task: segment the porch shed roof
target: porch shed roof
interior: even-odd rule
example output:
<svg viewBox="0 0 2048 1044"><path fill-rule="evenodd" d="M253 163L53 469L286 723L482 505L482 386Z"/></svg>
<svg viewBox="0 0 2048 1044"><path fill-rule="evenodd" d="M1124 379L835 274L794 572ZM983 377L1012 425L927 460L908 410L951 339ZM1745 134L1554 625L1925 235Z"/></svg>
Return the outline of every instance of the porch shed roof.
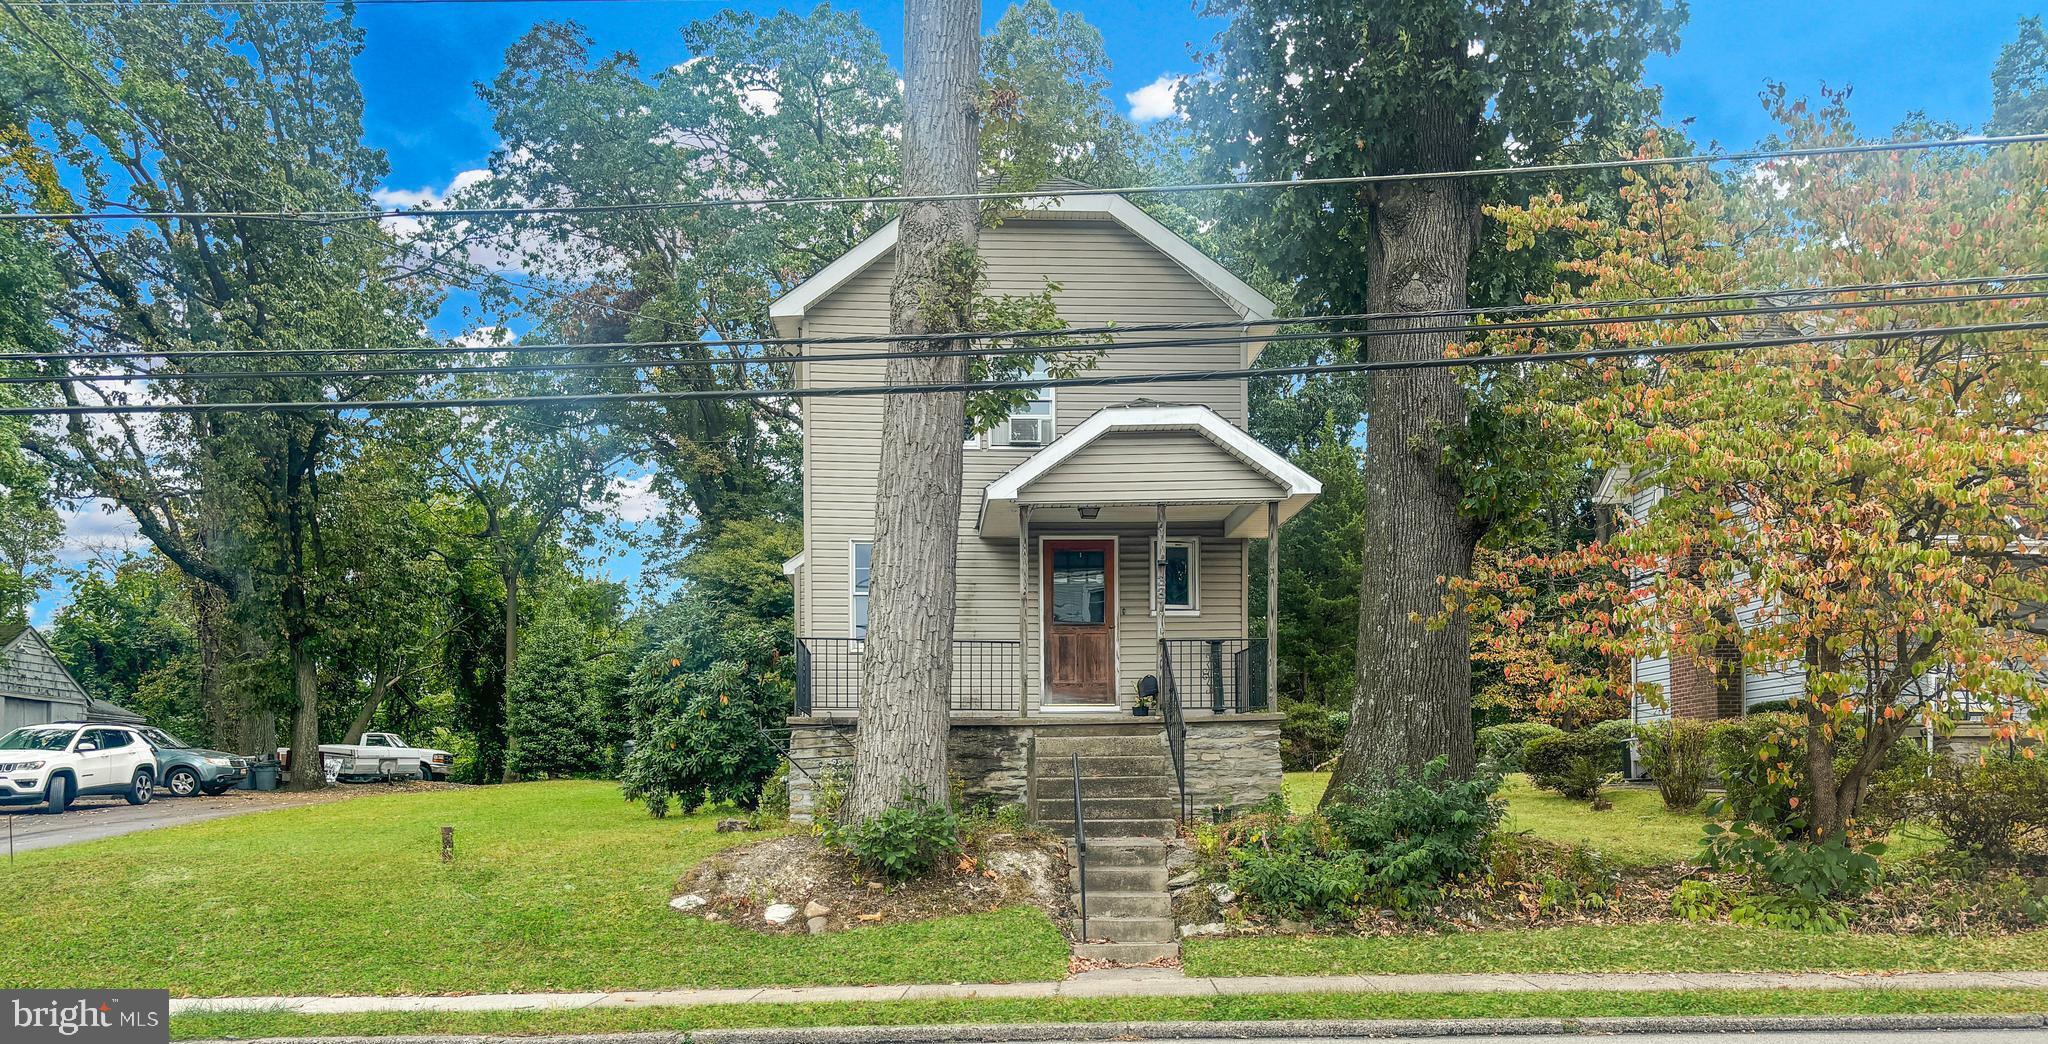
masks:
<svg viewBox="0 0 2048 1044"><path fill-rule="evenodd" d="M1171 522L1221 522L1227 538L1266 536L1266 503L1279 503L1282 521L1300 511L1321 491L1320 483L1205 406L1143 404L1102 409L986 487L977 529L985 537L1015 536L1021 507L1094 509L1100 522L1152 521L1163 504Z"/></svg>

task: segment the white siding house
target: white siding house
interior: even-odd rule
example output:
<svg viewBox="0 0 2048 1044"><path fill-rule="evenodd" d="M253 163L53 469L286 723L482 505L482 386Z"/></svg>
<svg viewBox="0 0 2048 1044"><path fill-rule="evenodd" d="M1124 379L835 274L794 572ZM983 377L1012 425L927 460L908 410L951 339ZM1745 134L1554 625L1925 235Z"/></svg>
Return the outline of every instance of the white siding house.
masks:
<svg viewBox="0 0 2048 1044"><path fill-rule="evenodd" d="M1270 718L1266 638L1249 632L1248 545L1302 509L1321 490L1318 482L1247 435L1248 387L1239 379L1046 389L1009 421L965 439L953 691L955 726L1128 716L1143 683L1172 688L1189 715ZM1072 327L1216 320L1225 334L1255 332L1272 316L1272 303L1122 197L1083 190L1039 200L980 233L979 246L990 294L1037 295L1052 284L1058 314ZM799 691L796 724L851 726L856 715L884 402L879 396L804 399L804 549L786 568L795 585ZM771 310L781 335L811 339L887 333L896 230L893 223L778 300ZM1090 376L1245 367L1260 345L1211 344L1104 350ZM881 384L886 363L870 359L800 363L795 382L805 388ZM807 356L872 352L877 345L810 341ZM1168 339L1156 333L1121 335L1121 341Z"/></svg>

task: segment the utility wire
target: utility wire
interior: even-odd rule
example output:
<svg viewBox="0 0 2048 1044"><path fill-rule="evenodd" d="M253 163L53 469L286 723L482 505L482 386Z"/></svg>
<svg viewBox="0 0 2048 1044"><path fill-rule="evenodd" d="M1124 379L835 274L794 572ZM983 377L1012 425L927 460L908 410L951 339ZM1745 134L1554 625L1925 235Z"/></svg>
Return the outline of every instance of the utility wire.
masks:
<svg viewBox="0 0 2048 1044"><path fill-rule="evenodd" d="M1159 332L1163 333L1495 315L1517 315L1689 305L1726 301L2002 285L2024 285L2048 281L2048 271L1954 278L1727 291L1705 294L1602 300L1589 299L1406 312L1352 313L1261 319L1145 323L973 332L829 335L805 337L582 342L469 346L442 344L408 347L309 349L138 350L49 353L21 352L0 353L0 362L86 362L349 356L410 356L592 352L686 348L722 348L1029 340ZM713 364L842 361L892 357L894 353L870 354L837 353L815 356L788 355L709 360ZM1936 297L1927 303L2004 299L2011 294L1977 294ZM1644 319L1679 319L1683 312L1592 320L1593 325ZM1316 334L1331 339L1378 335L1371 331L1344 330ZM1274 340L1280 335L1246 333L1230 340L1246 343ZM1033 351L1029 349L978 349L969 355L999 355ZM685 366L708 362L696 359L666 359L649 364ZM1917 302L1897 297L1868 303L1870 307ZM1497 322L1468 328L1490 332L1511 328ZM1125 342L1094 345L1098 349L1132 347ZM1411 328L1388 333L1429 333L1430 328ZM916 357L935 357L942 353L919 351ZM1469 329L1444 327L1445 332Z"/></svg>
<svg viewBox="0 0 2048 1044"><path fill-rule="evenodd" d="M606 4L673 3L699 4L711 3L717 0L16 0L22 7L58 9L113 9L135 7L222 7L231 8L446 5L481 4L551 4L563 6Z"/></svg>
<svg viewBox="0 0 2048 1044"><path fill-rule="evenodd" d="M101 221L246 219L327 223L405 219L473 219L535 215L608 214L790 206L897 205L927 202L984 202L1108 195L1162 195L1194 192L1354 186L1608 170L1692 166L1799 159L1882 152L1910 152L1952 148L2001 146L2048 142L2048 132L2012 135L1980 136L1719 153L1421 172L1092 188L1061 192L1042 189L856 196L721 197L606 204L568 204L430 208L422 207L350 210L192 211L136 210L0 213L0 221L83 220Z"/></svg>
<svg viewBox="0 0 2048 1044"><path fill-rule="evenodd" d="M666 369L696 370L723 365L753 366L819 362L836 364L918 358L986 358L1035 353L1002 348L961 348L905 351L530 363L456 366L279 370L224 370L0 375L0 385L140 382L149 381L233 381L389 377L430 378L455 375L602 372ZM1468 334L1477 335L1823 312L2048 299L2048 289L1839 302L1805 302L1629 316L1577 316L1487 324L1468 324L1374 329L1248 334L1215 338L1180 338L1078 345L1059 349L1077 354L1115 350L1219 347L1250 343L1341 339L1367 341L1392 336Z"/></svg>
<svg viewBox="0 0 2048 1044"><path fill-rule="evenodd" d="M201 414L247 412L339 412L394 409L430 409L526 406L582 407L641 402L863 397L1076 387L1111 387L1240 379L1476 368L1620 359L1642 359L1802 345L2048 330L2048 320L1776 336L1682 344L1656 343L1601 349L1304 365L1268 368L1226 368L1152 373L909 384L854 385L784 389L748 389L546 395L456 399L415 399L340 401L163 403L9 407L0 409L0 417L68 416L130 414ZM1992 353L2038 355L2038 350Z"/></svg>

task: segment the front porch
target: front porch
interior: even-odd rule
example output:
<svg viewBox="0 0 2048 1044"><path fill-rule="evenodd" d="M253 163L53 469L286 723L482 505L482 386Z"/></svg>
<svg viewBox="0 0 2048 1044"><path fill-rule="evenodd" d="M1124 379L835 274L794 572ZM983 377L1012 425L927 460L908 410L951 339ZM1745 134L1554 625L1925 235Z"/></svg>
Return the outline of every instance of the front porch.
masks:
<svg viewBox="0 0 2048 1044"><path fill-rule="evenodd" d="M1267 677L1269 639L1253 637L1178 637L1156 641L1155 656L1139 683L1152 678L1151 714L1164 715L1169 702L1186 716L1262 713L1274 709ZM996 717L1023 718L1054 714L1096 718L1130 713L1136 703L1135 696L1101 707L1047 705L1034 698L1029 685L1035 674L1019 664L1023 642L1016 639L959 639L954 642L950 711L957 720ZM858 716L864 639L811 636L797 639L795 713L798 718L851 719Z"/></svg>

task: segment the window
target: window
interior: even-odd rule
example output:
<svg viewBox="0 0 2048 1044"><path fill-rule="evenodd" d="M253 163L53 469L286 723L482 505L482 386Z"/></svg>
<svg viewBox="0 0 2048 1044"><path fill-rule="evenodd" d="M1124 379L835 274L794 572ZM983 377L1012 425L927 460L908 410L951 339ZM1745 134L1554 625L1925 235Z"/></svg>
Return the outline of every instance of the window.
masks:
<svg viewBox="0 0 2048 1044"><path fill-rule="evenodd" d="M851 546L850 575L851 602L850 609L850 633L853 638L864 638L867 631L870 583L872 543L868 541L854 541Z"/></svg>
<svg viewBox="0 0 2048 1044"><path fill-rule="evenodd" d="M1198 542L1194 540L1168 540L1163 555L1154 554L1151 603L1155 611L1159 600L1160 564L1163 558L1166 609L1170 613L1194 613L1198 611L1198 569L1199 557Z"/></svg>
<svg viewBox="0 0 2048 1044"><path fill-rule="evenodd" d="M1051 563L1052 605L1052 623L1078 625L1100 624L1106 621L1107 573L1107 557L1104 551L1095 549L1054 550Z"/></svg>
<svg viewBox="0 0 2048 1044"><path fill-rule="evenodd" d="M362 745L367 746L388 746L390 745L383 734L368 734L363 737Z"/></svg>
<svg viewBox="0 0 2048 1044"><path fill-rule="evenodd" d="M989 446L1037 447L1049 444L1053 439L1055 425L1054 402L1054 388L1034 388L1026 392L1031 397L988 433ZM1031 374L1032 378L1044 378L1050 375L1042 362L1035 366Z"/></svg>

